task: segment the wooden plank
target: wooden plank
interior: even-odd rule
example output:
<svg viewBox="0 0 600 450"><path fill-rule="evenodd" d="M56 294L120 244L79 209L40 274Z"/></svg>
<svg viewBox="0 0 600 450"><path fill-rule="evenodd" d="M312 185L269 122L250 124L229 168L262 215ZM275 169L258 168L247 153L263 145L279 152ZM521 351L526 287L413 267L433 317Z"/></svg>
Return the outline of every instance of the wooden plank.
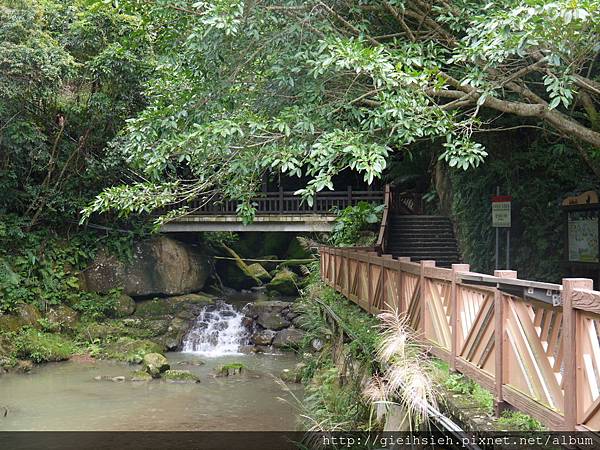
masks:
<svg viewBox="0 0 600 450"><path fill-rule="evenodd" d="M451 281L452 279L452 273L451 269L432 266L430 267L428 266L424 268L424 275L426 278L430 278L438 280Z"/></svg>
<svg viewBox="0 0 600 450"><path fill-rule="evenodd" d="M572 306L573 308L597 314L600 314L600 292L590 289L578 288L580 289L575 288L572 292L571 296Z"/></svg>
<svg viewBox="0 0 600 450"><path fill-rule="evenodd" d="M532 398L509 386L504 385L502 393L503 399L508 403L517 409L531 416L552 430L562 430L564 425L564 417L559 413L537 402Z"/></svg>
<svg viewBox="0 0 600 450"><path fill-rule="evenodd" d="M467 377L472 379L490 392L494 392L495 385L495 381L493 376L472 364L460 357L456 360L456 367L457 371L463 374Z"/></svg>
<svg viewBox="0 0 600 450"><path fill-rule="evenodd" d="M458 272L468 272L471 267L467 264L452 264L451 297L450 301L451 305L451 320L450 324L452 336L451 349L450 370L452 371L456 370L457 345L458 329L458 317L457 286Z"/></svg>
<svg viewBox="0 0 600 450"><path fill-rule="evenodd" d="M502 395L502 391L504 383L504 372L505 360L504 345L506 340L504 306L504 296L497 288L494 293L494 314L495 332L494 336L495 356L495 414L499 417L505 406ZM495 276L503 278L517 278L517 271L504 271L496 270L494 273Z"/></svg>

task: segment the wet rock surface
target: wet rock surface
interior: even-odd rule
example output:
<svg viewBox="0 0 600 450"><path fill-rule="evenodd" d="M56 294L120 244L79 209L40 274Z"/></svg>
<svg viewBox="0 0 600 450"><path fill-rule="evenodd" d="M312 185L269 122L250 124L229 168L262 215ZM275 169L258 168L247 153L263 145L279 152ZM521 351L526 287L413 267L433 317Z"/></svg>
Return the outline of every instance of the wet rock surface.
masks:
<svg viewBox="0 0 600 450"><path fill-rule="evenodd" d="M133 297L159 294L166 295L176 295L199 291L203 288L210 273L208 258L200 248L176 240L165 236L159 236L154 238L135 243L132 260L125 262L106 252L101 252L84 272L82 283L85 288L90 291L106 293L115 288L122 288L124 293Z"/></svg>

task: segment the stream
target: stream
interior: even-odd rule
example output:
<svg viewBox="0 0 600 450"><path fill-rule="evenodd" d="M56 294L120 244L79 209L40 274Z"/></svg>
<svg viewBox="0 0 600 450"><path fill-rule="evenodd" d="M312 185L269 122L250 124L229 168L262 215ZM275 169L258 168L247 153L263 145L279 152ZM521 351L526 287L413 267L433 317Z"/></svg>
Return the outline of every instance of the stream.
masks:
<svg viewBox="0 0 600 450"><path fill-rule="evenodd" d="M192 330L185 339L182 352L166 353L172 369L186 369L200 377L201 383L182 384L156 380L145 382L94 380L98 376L128 376L135 367L125 363L102 360L52 363L36 366L28 375L16 374L3 375L0 381L0 398L9 411L6 417L0 417L0 430L119 430L164 431L169 430L188 431L205 430L216 431L293 430L297 428L297 412L293 397L302 395L301 384L288 384L289 392L277 383L275 378L284 369L292 369L297 362L296 356L291 353L273 354L245 354L240 351L248 338L241 324L242 316L239 311L243 299L234 298L200 313ZM215 367L234 362L244 364L245 369L242 375L226 377L214 377Z"/></svg>

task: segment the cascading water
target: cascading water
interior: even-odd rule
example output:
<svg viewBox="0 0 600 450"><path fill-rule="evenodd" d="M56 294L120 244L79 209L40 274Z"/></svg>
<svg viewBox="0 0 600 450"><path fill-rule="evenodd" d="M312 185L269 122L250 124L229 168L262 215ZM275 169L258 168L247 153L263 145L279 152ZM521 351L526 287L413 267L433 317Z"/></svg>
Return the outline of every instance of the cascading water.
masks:
<svg viewBox="0 0 600 450"><path fill-rule="evenodd" d="M200 354L204 356L213 357L234 354L240 354L240 347L248 343L249 335L248 331L244 326L242 322L244 315L238 311L231 305L222 301L218 301L213 305L209 305L203 308L197 318L193 326L184 339L182 348L182 352L186 352Z"/></svg>

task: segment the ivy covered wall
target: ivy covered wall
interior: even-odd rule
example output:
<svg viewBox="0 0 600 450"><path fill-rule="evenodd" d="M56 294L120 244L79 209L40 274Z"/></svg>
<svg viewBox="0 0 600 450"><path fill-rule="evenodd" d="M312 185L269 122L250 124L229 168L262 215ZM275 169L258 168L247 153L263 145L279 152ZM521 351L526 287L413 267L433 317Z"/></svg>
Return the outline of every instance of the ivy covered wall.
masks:
<svg viewBox="0 0 600 450"><path fill-rule="evenodd" d="M560 205L563 198L567 195L591 189L598 189L600 184L573 148L565 145L563 141L553 141L523 129L510 133L483 136L489 155L485 163L468 171L452 170L449 175L452 187L450 210L455 221L464 262L471 263L472 270L490 273L494 270L495 232L491 225L491 197L499 185L502 194L513 195L511 239L511 269L518 271L519 277L541 281L558 282L566 273L564 265L566 224ZM505 254L501 245L501 268L504 268Z"/></svg>

